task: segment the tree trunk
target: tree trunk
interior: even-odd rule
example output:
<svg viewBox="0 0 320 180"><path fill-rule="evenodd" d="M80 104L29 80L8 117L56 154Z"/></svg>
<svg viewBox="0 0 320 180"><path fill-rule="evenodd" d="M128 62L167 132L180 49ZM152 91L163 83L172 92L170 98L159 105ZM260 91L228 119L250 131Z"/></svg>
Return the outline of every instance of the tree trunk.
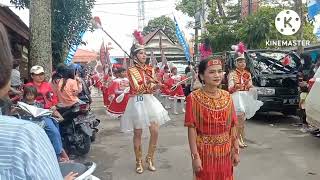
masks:
<svg viewBox="0 0 320 180"><path fill-rule="evenodd" d="M42 66L45 70L46 75L46 79L49 80L52 72L52 55L51 32L51 0L30 0L30 30L31 34L30 47L30 55L31 65L38 65Z"/></svg>
<svg viewBox="0 0 320 180"><path fill-rule="evenodd" d="M299 40L303 40L303 34L305 19L304 15L303 4L302 0L295 0L295 3L296 11L299 15L301 20L301 26L298 32L298 34ZM301 54L303 53L304 49L302 45L298 46L298 54L302 55Z"/></svg>
<svg viewBox="0 0 320 180"><path fill-rule="evenodd" d="M225 17L225 13L223 8L221 0L216 0L217 5L219 13L219 14L221 17Z"/></svg>

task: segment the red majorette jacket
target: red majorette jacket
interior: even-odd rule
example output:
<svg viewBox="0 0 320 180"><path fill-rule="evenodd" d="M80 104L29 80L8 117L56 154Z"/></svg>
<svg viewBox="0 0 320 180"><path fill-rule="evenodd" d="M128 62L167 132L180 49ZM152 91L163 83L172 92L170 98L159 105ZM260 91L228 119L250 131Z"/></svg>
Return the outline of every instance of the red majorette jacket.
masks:
<svg viewBox="0 0 320 180"><path fill-rule="evenodd" d="M236 69L236 70L230 72L229 76L228 77L228 88L230 93L232 93L236 91L247 91L253 86L252 83L252 79L251 74L249 71L245 70L240 70ZM240 88L236 88L237 84L239 87Z"/></svg>
<svg viewBox="0 0 320 180"><path fill-rule="evenodd" d="M152 94L154 91L154 87L156 86L157 82L157 78L156 78L154 70L152 66L146 65L142 66L142 65L137 64L133 67L130 67L127 72L128 77L130 86L130 93L131 95L148 94ZM150 83L147 82L150 81L154 81Z"/></svg>

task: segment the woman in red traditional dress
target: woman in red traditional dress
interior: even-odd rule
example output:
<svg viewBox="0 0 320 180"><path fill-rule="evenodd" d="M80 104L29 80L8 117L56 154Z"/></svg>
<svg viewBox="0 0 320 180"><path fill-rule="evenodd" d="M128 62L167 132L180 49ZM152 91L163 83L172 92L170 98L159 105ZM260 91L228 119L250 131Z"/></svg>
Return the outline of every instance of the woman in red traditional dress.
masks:
<svg viewBox="0 0 320 180"><path fill-rule="evenodd" d="M238 127L239 145L241 148L248 147L244 140L245 138L245 120L253 117L257 110L261 107L263 103L257 100L256 93L253 88L251 73L246 70L246 62L244 54L238 54L235 60L236 69L230 72L228 76L228 88L230 93L232 93L232 97L235 105L235 109L238 119Z"/></svg>
<svg viewBox="0 0 320 180"><path fill-rule="evenodd" d="M176 67L172 67L171 70L172 74L170 83L170 87L175 88L172 90L171 88L170 96L173 100L173 114L179 114L177 109L178 104L178 100L181 100L181 110L184 114L185 112L184 104L185 96L183 89L182 84L177 84L180 82L184 80L184 78L180 75L178 74L177 69ZM176 85L176 88L173 87Z"/></svg>
<svg viewBox="0 0 320 180"><path fill-rule="evenodd" d="M193 170L194 170L196 180L233 180L233 167L239 163L239 149L237 135L237 118L234 110L234 106L229 92L222 90L218 88L222 81L223 75L222 63L220 59L209 58L200 62L199 67L199 78L204 87L194 91L187 97L186 102L185 126L188 127L188 136L191 153Z"/></svg>
<svg viewBox="0 0 320 180"><path fill-rule="evenodd" d="M110 87L110 90L111 88L113 92L112 93L111 91L109 96L112 96L112 100L109 107L107 109L108 113L113 117L117 118L121 116L124 112L127 105L129 99L129 95L128 93L130 88L129 87L129 81L126 77L126 71L124 68L121 68L117 69L117 76L119 77L114 80L113 81ZM120 97L124 96L123 97L123 98Z"/></svg>

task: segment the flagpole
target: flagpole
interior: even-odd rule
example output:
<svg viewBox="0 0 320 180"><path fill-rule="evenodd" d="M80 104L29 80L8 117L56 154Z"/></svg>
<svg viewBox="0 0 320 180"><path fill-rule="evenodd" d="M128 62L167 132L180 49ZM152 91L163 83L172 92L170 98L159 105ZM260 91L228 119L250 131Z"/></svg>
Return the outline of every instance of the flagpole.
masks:
<svg viewBox="0 0 320 180"><path fill-rule="evenodd" d="M129 57L131 57L122 47L112 36L101 27L101 29L115 44Z"/></svg>

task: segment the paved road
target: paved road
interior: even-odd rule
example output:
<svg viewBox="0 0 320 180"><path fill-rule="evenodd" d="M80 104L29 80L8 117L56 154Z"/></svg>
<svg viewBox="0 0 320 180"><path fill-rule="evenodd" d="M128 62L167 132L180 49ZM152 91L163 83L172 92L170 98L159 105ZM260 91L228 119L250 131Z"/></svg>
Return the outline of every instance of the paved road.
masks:
<svg viewBox="0 0 320 180"><path fill-rule="evenodd" d="M247 139L249 147L241 152L241 163L236 169L235 175L237 180L320 180L320 139L310 136L309 134L303 133L296 127L291 125L297 120L293 117L289 118L285 118L279 115L268 115L260 115L253 120L247 121ZM183 114L172 116L172 121L162 127L160 131L159 147L156 156L156 165L158 170L154 173L147 171L141 175L137 175L134 170L135 162L132 143L132 135L120 133L118 120L110 120L106 119L105 112L100 102L99 98L95 98L95 105L94 109L102 121L101 130L97 138L96 142L92 145L92 149L88 156L80 159L85 161L94 160L98 165L95 175L104 180L165 180L192 179L189 151L187 141L187 132L183 125ZM143 137L143 142L144 155L147 149L148 139L148 133L146 130Z"/></svg>

